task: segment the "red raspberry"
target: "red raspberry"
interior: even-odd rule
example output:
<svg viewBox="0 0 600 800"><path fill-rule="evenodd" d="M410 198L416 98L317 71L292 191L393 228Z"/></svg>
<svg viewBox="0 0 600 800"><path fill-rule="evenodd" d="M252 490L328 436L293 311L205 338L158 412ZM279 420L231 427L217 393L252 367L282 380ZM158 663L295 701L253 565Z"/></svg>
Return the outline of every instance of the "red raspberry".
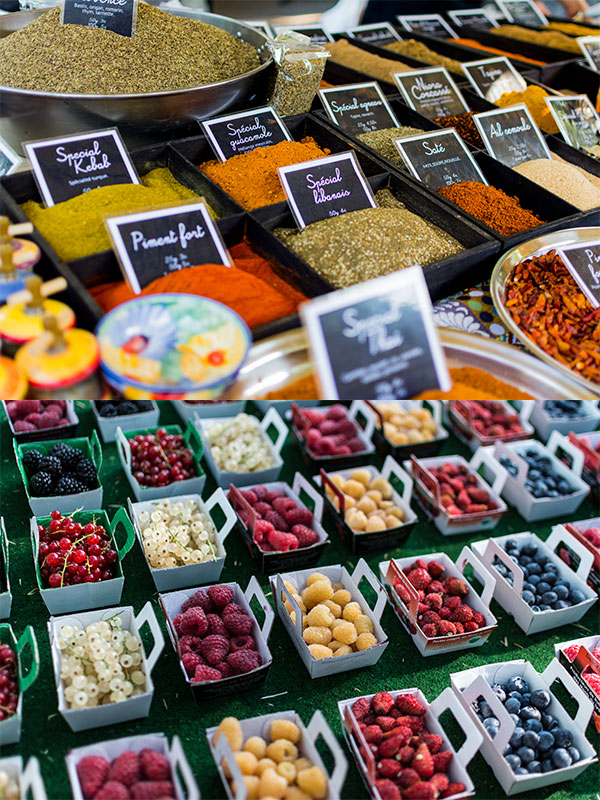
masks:
<svg viewBox="0 0 600 800"><path fill-rule="evenodd" d="M404 694L399 694L396 698L396 708L404 714L414 716L424 716L426 712L426 709L413 694L408 693Z"/></svg>
<svg viewBox="0 0 600 800"><path fill-rule="evenodd" d="M446 596L444 599L444 605L452 611L456 610L457 608L461 606L462 602L460 597L456 596Z"/></svg>
<svg viewBox="0 0 600 800"><path fill-rule="evenodd" d="M235 652L239 650L256 650L256 645L255 641L253 637L249 635L244 635L231 638L229 644L231 652Z"/></svg>
<svg viewBox="0 0 600 800"><path fill-rule="evenodd" d="M129 750L122 753L112 762L108 778L109 781L115 781L120 783L127 787L129 787L140 780L140 773L138 755L136 752Z"/></svg>
<svg viewBox="0 0 600 800"><path fill-rule="evenodd" d="M272 504L274 500L278 498L287 496L283 489L272 489L267 492L266 501Z"/></svg>
<svg viewBox="0 0 600 800"><path fill-rule="evenodd" d="M374 785L382 800L402 800L402 796L397 786L391 780L385 779L380 780L376 780Z"/></svg>
<svg viewBox="0 0 600 800"><path fill-rule="evenodd" d="M279 530L275 530L268 535L268 542L276 551L285 552L298 549L298 539L295 535Z"/></svg>
<svg viewBox="0 0 600 800"><path fill-rule="evenodd" d="M442 620L439 627L439 635L446 636L455 635L457 631L455 624L447 620Z"/></svg>
<svg viewBox="0 0 600 800"><path fill-rule="evenodd" d="M465 784L458 782L454 782L449 784L448 788L441 794L440 798L448 798L460 793L465 792L466 788Z"/></svg>
<svg viewBox="0 0 600 800"><path fill-rule="evenodd" d="M208 594L216 609L224 609L228 604L233 602L234 598L234 591L232 587L224 585L218 585L212 586L208 589Z"/></svg>
<svg viewBox="0 0 600 800"><path fill-rule="evenodd" d="M190 635L183 635L179 640L179 649L181 654L192 653L198 653L200 648L201 640L199 637Z"/></svg>
<svg viewBox="0 0 600 800"><path fill-rule="evenodd" d="M222 678L226 678L231 677L234 673L232 667L226 662L222 662L216 665L215 669L220 672Z"/></svg>
<svg viewBox="0 0 600 800"><path fill-rule="evenodd" d="M273 532L275 529L272 524L262 519L257 519L254 526L253 537L254 541L260 544L267 540L269 534Z"/></svg>
<svg viewBox="0 0 600 800"><path fill-rule="evenodd" d="M297 539L299 548L309 547L317 543L319 540L318 534L313 529L301 524L295 524L292 528L292 533Z"/></svg>
<svg viewBox="0 0 600 800"><path fill-rule="evenodd" d="M343 405L338 403L333 405L328 408L325 415L327 419L337 421L345 419L347 415L347 410Z"/></svg>
<svg viewBox="0 0 600 800"><path fill-rule="evenodd" d="M298 508L295 500L287 496L283 496L275 499L272 504L272 508L280 515L287 519L287 513Z"/></svg>
<svg viewBox="0 0 600 800"><path fill-rule="evenodd" d="M379 745L383 738L383 733L378 725L369 725L363 730L363 734L367 742Z"/></svg>
<svg viewBox="0 0 600 800"><path fill-rule="evenodd" d="M435 800L438 796L438 792L435 786L429 782L420 782L414 784L403 790L403 800Z"/></svg>
<svg viewBox="0 0 600 800"><path fill-rule="evenodd" d="M173 626L177 634L180 635L181 633L181 625L183 618L183 614L178 614L173 617L172 623L173 621Z"/></svg>
<svg viewBox="0 0 600 800"><path fill-rule="evenodd" d="M171 780L171 767L168 758L162 753L148 748L144 748L139 752L140 767L143 775L147 780L156 781Z"/></svg>
<svg viewBox="0 0 600 800"><path fill-rule="evenodd" d="M444 588L443 583L438 580L434 580L427 586L426 591L428 594L433 593L444 594Z"/></svg>
<svg viewBox="0 0 600 800"><path fill-rule="evenodd" d="M476 623L478 627L483 627L486 623L486 621L484 615L477 611L473 611L473 616L472 621Z"/></svg>
<svg viewBox="0 0 600 800"><path fill-rule="evenodd" d="M218 670L208 666L203 665L196 668L196 671L194 675L193 682L201 682L221 680L222 676Z"/></svg>
<svg viewBox="0 0 600 800"><path fill-rule="evenodd" d="M588 684L592 690L595 694L600 696L600 677L595 673L590 672L583 674L583 678Z"/></svg>
<svg viewBox="0 0 600 800"><path fill-rule="evenodd" d="M387 759L382 759L377 765L377 771L378 777L391 779L395 779L401 769L401 766L397 760L392 758Z"/></svg>
<svg viewBox="0 0 600 800"><path fill-rule="evenodd" d="M365 446L362 440L357 437L348 440L346 445L352 453L361 452L365 450Z"/></svg>
<svg viewBox="0 0 600 800"><path fill-rule="evenodd" d="M258 497L254 491L250 489L251 490L241 490L240 493L249 504L254 507L258 501Z"/></svg>
<svg viewBox="0 0 600 800"><path fill-rule="evenodd" d="M437 753L433 755L433 759L434 771L437 773L446 773L452 760L453 756L452 751L446 750Z"/></svg>
<svg viewBox="0 0 600 800"><path fill-rule="evenodd" d="M243 674L251 671L259 667L262 662L260 654L255 651L247 650L239 650L228 656L227 661L236 674Z"/></svg>
<svg viewBox="0 0 600 800"><path fill-rule="evenodd" d="M439 615L442 620L449 620L451 613L451 609L445 606L442 607L442 608L437 611Z"/></svg>
<svg viewBox="0 0 600 800"><path fill-rule="evenodd" d="M400 749L396 757L400 762L403 766L407 766L411 764L414 757L415 752L413 748L407 745Z"/></svg>
<svg viewBox="0 0 600 800"><path fill-rule="evenodd" d="M456 629L456 633L459 634L463 634L464 632L464 627L462 623L457 621L453 623Z"/></svg>
<svg viewBox="0 0 600 800"><path fill-rule="evenodd" d="M193 607L201 607L206 613L210 613L213 609L211 600L206 590L200 589L193 594L189 599L184 602L181 609L182 613Z"/></svg>
<svg viewBox="0 0 600 800"><path fill-rule="evenodd" d="M425 589L431 581L431 577L426 569L417 568L412 570L408 573L407 577L410 583L417 589Z"/></svg>
<svg viewBox="0 0 600 800"><path fill-rule="evenodd" d="M36 426L33 424L24 420L18 420L13 423L13 427L16 432L27 432L36 430Z"/></svg>
<svg viewBox="0 0 600 800"><path fill-rule="evenodd" d="M187 652L181 656L181 661L183 666L188 676L192 677L195 673L196 668L204 664L204 660L198 654Z"/></svg>
<svg viewBox="0 0 600 800"><path fill-rule="evenodd" d="M338 425L335 421L326 419L320 424L319 429L322 435L327 437L332 436L339 433Z"/></svg>
<svg viewBox="0 0 600 800"><path fill-rule="evenodd" d="M441 749L443 745L443 740L441 736L427 732L422 735L422 739L428 746L429 750L432 755L438 753Z"/></svg>
<svg viewBox="0 0 600 800"><path fill-rule="evenodd" d="M202 636L208 631L208 624L205 612L201 607L192 607L187 610L183 616L180 627L182 634L187 635Z"/></svg>
<svg viewBox="0 0 600 800"><path fill-rule="evenodd" d="M357 720L361 720L369 714L370 710L370 703L368 699L363 697L355 701L351 708L352 712L354 716Z"/></svg>
<svg viewBox="0 0 600 800"><path fill-rule="evenodd" d="M427 569L430 575L434 579L438 579L444 574L445 570L443 565L436 561L432 561L427 564Z"/></svg>
<svg viewBox="0 0 600 800"><path fill-rule="evenodd" d="M110 770L110 763L104 758L100 756L84 756L77 764L76 768L78 777L82 792L85 798L93 798L106 781Z"/></svg>
<svg viewBox="0 0 600 800"><path fill-rule="evenodd" d="M462 579L454 577L450 577L445 580L444 585L446 592L451 595L465 596L468 592L468 588L466 584Z"/></svg>
<svg viewBox="0 0 600 800"><path fill-rule="evenodd" d="M447 775L443 773L437 773L432 776L430 781L434 786L440 793L444 792L449 786L449 779Z"/></svg>
<svg viewBox="0 0 600 800"><path fill-rule="evenodd" d="M389 710L391 710L394 706L394 700L388 692L379 692L373 696L371 703L371 707L377 716L385 716Z"/></svg>
<svg viewBox="0 0 600 800"><path fill-rule="evenodd" d="M253 626L253 620L244 610L235 604L232 603L224 609L222 619L228 631L235 636L244 636L249 634Z"/></svg>
<svg viewBox="0 0 600 800"><path fill-rule="evenodd" d="M406 788L420 781L418 773L414 770L410 768L405 768L398 774L397 782L402 789Z"/></svg>
<svg viewBox="0 0 600 800"><path fill-rule="evenodd" d="M219 635L223 636L228 637L228 633L223 621L219 615L215 614L207 614L208 630L208 634Z"/></svg>
<svg viewBox="0 0 600 800"><path fill-rule="evenodd" d="M264 501L259 501L255 504L254 509L259 516L264 517L266 513L272 510L272 506L268 502Z"/></svg>
<svg viewBox="0 0 600 800"><path fill-rule="evenodd" d="M469 606L465 605L461 605L451 614L450 621L455 622L459 622L463 623L471 621L473 617L473 610Z"/></svg>
<svg viewBox="0 0 600 800"><path fill-rule="evenodd" d="M433 610L437 611L442 607L443 603L442 595L438 593L427 593L424 601L425 605L429 606Z"/></svg>
<svg viewBox="0 0 600 800"><path fill-rule="evenodd" d="M273 509L266 513L264 519L272 524L277 531L289 532L290 528L288 524L283 516Z"/></svg>
<svg viewBox="0 0 600 800"><path fill-rule="evenodd" d="M96 795L95 794L94 800L129 800L131 795L126 786L119 782L115 781L108 781Z"/></svg>
<svg viewBox="0 0 600 800"><path fill-rule="evenodd" d="M295 507L287 511L285 515L286 521L290 526L303 525L309 528L313 525L313 513L307 508Z"/></svg>
<svg viewBox="0 0 600 800"><path fill-rule="evenodd" d="M131 800L163 800L163 798L172 798L175 796L174 791L174 787L171 781L142 781L131 787Z"/></svg>
<svg viewBox="0 0 600 800"><path fill-rule="evenodd" d="M478 625L474 621L471 621L464 623L463 628L465 633L466 632L473 632L477 630L478 630ZM457 624L456 622L455 625Z"/></svg>
<svg viewBox="0 0 600 800"><path fill-rule="evenodd" d="M266 486L262 485L254 486L253 491L257 498L257 500L265 501L268 499L269 491Z"/></svg>
<svg viewBox="0 0 600 800"><path fill-rule="evenodd" d="M389 716L378 716L376 719L376 724L380 727L383 732L387 732L391 730L396 727L396 720Z"/></svg>
<svg viewBox="0 0 600 800"><path fill-rule="evenodd" d="M208 665L213 666L223 661L229 650L229 640L223 636L215 635L208 635L202 642L200 646L200 652Z"/></svg>

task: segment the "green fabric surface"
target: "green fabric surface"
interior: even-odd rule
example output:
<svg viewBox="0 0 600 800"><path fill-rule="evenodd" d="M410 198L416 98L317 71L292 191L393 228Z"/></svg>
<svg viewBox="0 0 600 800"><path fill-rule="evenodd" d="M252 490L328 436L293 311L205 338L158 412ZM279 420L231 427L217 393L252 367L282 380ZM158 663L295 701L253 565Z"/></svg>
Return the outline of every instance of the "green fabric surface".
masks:
<svg viewBox="0 0 600 800"><path fill-rule="evenodd" d="M22 742L2 748L2 756L38 756L49 799L71 797L64 759L68 749L118 737L162 731L168 736L179 735L204 799L226 797L206 743L205 728L217 724L227 715L245 718L294 708L307 724L316 709L321 709L348 756L337 709L338 700L387 689L419 687L431 702L449 684L449 673L488 663L524 658L541 672L553 657L553 644L599 632L597 604L579 623L527 637L506 612L494 601L491 607L500 625L483 647L423 659L388 604L381 622L390 643L375 667L343 673L330 678L311 680L278 616L275 620L270 640L273 663L265 684L256 690L207 701L198 708L186 686L166 631L155 588L138 542L122 563L125 577L122 605L133 605L136 614L150 598L165 635L165 646L153 673L155 692L149 718L74 734L58 712L47 630L48 612L37 590L29 531L30 508L16 467L8 423L1 421L1 507L10 543L10 576L14 600L10 622L18 637L28 623L33 625L40 650L40 676L24 696ZM465 544L486 537L486 533L443 537L418 509L419 521L405 546L395 551L372 555L367 560L376 575L378 562L393 556L415 556L444 550L454 560ZM105 445L100 479L104 487L104 507L110 517L126 502L130 487L120 467L115 445ZM598 764L593 765L574 781L531 792L526 795L533 800L593 800L600 787ZM235 528L226 541L227 557L221 579L238 582L244 589L257 568ZM469 767L478 800L489 800L505 796L484 759L478 753ZM497 536L531 529L545 539L558 519L529 525L513 510L509 510L493 533ZM357 562L326 520L325 525L331 537L319 564L344 564L350 571ZM298 450L289 436L283 451L284 465L281 478L291 483L296 470L303 467ZM356 768L351 762L342 795L346 799L369 797ZM77 435L90 435L94 422L88 404L78 401L76 407L81 420ZM584 519L599 514L596 502L588 498L573 518ZM169 402L162 403L161 424L177 423L179 418ZM467 449L451 436L441 452L469 455ZM598 748L598 736L589 724L586 737ZM258 575L260 582L272 603L267 577ZM215 484L209 474L204 497L211 494ZM384 458L378 456L372 462L380 466Z"/></svg>

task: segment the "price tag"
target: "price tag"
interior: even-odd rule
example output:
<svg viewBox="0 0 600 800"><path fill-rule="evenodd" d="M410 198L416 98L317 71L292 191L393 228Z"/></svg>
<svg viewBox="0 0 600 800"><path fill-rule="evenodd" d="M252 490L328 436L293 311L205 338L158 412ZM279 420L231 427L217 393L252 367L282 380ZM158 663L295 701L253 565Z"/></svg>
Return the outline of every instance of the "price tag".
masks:
<svg viewBox="0 0 600 800"><path fill-rule="evenodd" d="M403 15L395 17L406 30L444 39L451 38L457 38L456 34L445 20L438 14L427 14L423 15Z"/></svg>
<svg viewBox="0 0 600 800"><path fill-rule="evenodd" d="M138 0L63 0L61 8L60 20L61 24L76 24L88 27L108 30L126 37L134 36L137 16Z"/></svg>
<svg viewBox="0 0 600 800"><path fill-rule="evenodd" d="M541 132L534 121L528 109L523 103L508 108L475 114L473 118L488 152L495 158L511 168L529 160L543 158L551 158L551 153Z"/></svg>
<svg viewBox="0 0 600 800"><path fill-rule="evenodd" d="M377 206L376 201L354 153L350 151L280 168L278 173L296 222L302 228L314 222L349 212Z"/></svg>
<svg viewBox="0 0 600 800"><path fill-rule="evenodd" d="M359 84L349 85L320 90L319 94L327 113L332 121L346 132L354 135L380 129L399 126L399 123L381 89L376 82L368 82Z"/></svg>
<svg viewBox="0 0 600 800"><path fill-rule="evenodd" d="M307 331L323 394L327 398L382 400L413 397L423 391L439 388L447 392L451 384L443 352L434 323L431 303L421 266L414 266L315 299L300 306L300 316Z"/></svg>
<svg viewBox="0 0 600 800"><path fill-rule="evenodd" d="M548 25L548 20L542 12L532 0L496 0L496 3L505 17L511 22L536 27Z"/></svg>
<svg viewBox="0 0 600 800"><path fill-rule="evenodd" d="M393 77L408 105L429 119L454 114L460 114L470 111L460 91L445 68L434 67L426 69L402 73L395 73Z"/></svg>
<svg viewBox="0 0 600 800"><path fill-rule="evenodd" d="M448 14L456 26L463 27L469 27L474 29L486 31L493 27L498 27L497 22L483 9L465 9L456 11L449 11Z"/></svg>
<svg viewBox="0 0 600 800"><path fill-rule="evenodd" d="M434 191L458 182L473 181L488 184L470 151L453 128L395 140L395 145L412 174Z"/></svg>
<svg viewBox="0 0 600 800"><path fill-rule="evenodd" d="M224 162L232 156L247 153L258 148L277 144L286 140L291 141L292 137L276 111L270 106L232 114L201 122L202 127L213 150L219 159Z"/></svg>
<svg viewBox="0 0 600 800"><path fill-rule="evenodd" d="M549 97L545 99L561 133L567 143L578 149L589 148L600 145L600 119L587 94L572 96Z"/></svg>
<svg viewBox="0 0 600 800"><path fill-rule="evenodd" d="M351 37L370 44L383 46L398 41L402 38L396 31L388 21L383 23L375 23L357 26L347 29L346 33Z"/></svg>
<svg viewBox="0 0 600 800"><path fill-rule="evenodd" d="M0 137L0 176L12 174L22 162L22 158Z"/></svg>
<svg viewBox="0 0 600 800"><path fill-rule="evenodd" d="M600 36L588 36L584 37L578 37L576 40L586 59L591 68L597 72L600 72Z"/></svg>
<svg viewBox="0 0 600 800"><path fill-rule="evenodd" d="M139 178L130 156L116 128L28 142L23 145L30 161L39 190L46 205L52 206L100 186L128 183L140 184Z"/></svg>
<svg viewBox="0 0 600 800"><path fill-rule="evenodd" d="M335 41L334 40L330 33L321 25L317 25L305 24L306 25L282 26L276 26L275 30L277 34L290 29L295 32L301 33L310 38L311 42L315 44L324 44Z"/></svg>
<svg viewBox="0 0 600 800"><path fill-rule="evenodd" d="M138 294L149 284L156 279L171 272L202 264L223 264L228 267L234 266L205 202L201 201L188 204L106 218L105 223L124 274L133 291Z"/></svg>
<svg viewBox="0 0 600 800"><path fill-rule="evenodd" d="M251 21L245 20L244 23L258 30L262 33L268 38L274 38L274 32L270 25L267 21Z"/></svg>
<svg viewBox="0 0 600 800"><path fill-rule="evenodd" d="M600 240L594 242L580 243L561 247L557 247L557 251L568 270L591 303L595 308L600 307Z"/></svg>
<svg viewBox="0 0 600 800"><path fill-rule="evenodd" d="M468 79L478 94L493 104L505 93L513 91L524 91L527 86L525 79L515 69L506 57L498 57L462 63L462 68Z"/></svg>

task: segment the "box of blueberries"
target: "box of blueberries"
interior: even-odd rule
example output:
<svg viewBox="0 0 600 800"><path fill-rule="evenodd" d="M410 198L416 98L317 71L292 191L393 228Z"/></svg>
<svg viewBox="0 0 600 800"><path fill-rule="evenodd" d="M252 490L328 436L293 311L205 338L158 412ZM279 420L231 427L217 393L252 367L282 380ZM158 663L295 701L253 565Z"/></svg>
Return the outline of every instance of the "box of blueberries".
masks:
<svg viewBox="0 0 600 800"><path fill-rule="evenodd" d="M564 400L566 401L549 401L534 403L530 419L542 441L547 441L551 433L555 430L566 435L570 432L579 433L594 431L600 422L600 412L595 401Z"/></svg>
<svg viewBox="0 0 600 800"><path fill-rule="evenodd" d="M103 442L108 443L115 441L117 428L121 427L122 431L127 431L158 426L159 416L159 408L156 402L150 401L110 400L112 401L93 401L91 407Z"/></svg>

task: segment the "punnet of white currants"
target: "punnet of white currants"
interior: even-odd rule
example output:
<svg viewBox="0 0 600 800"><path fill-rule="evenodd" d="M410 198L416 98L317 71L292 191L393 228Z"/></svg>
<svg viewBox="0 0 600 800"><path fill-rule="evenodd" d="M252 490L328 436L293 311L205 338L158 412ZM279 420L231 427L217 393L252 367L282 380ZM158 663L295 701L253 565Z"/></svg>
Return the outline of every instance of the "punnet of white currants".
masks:
<svg viewBox="0 0 600 800"><path fill-rule="evenodd" d="M216 549L216 529L209 515L201 510L200 506L193 500L189 499L183 502L166 498L156 503L153 511L142 511L138 514L137 521L141 531L145 555L152 568L171 568L215 560L217 556Z"/></svg>
<svg viewBox="0 0 600 800"><path fill-rule="evenodd" d="M240 413L233 420L224 422L213 422L206 425L206 434L210 444L212 457L218 469L241 473L250 473L259 471L275 466L275 460L257 419L251 415Z"/></svg>
<svg viewBox="0 0 600 800"><path fill-rule="evenodd" d="M3 800L20 800L21 796L20 790L18 782L14 779L4 770L0 768L0 798Z"/></svg>

